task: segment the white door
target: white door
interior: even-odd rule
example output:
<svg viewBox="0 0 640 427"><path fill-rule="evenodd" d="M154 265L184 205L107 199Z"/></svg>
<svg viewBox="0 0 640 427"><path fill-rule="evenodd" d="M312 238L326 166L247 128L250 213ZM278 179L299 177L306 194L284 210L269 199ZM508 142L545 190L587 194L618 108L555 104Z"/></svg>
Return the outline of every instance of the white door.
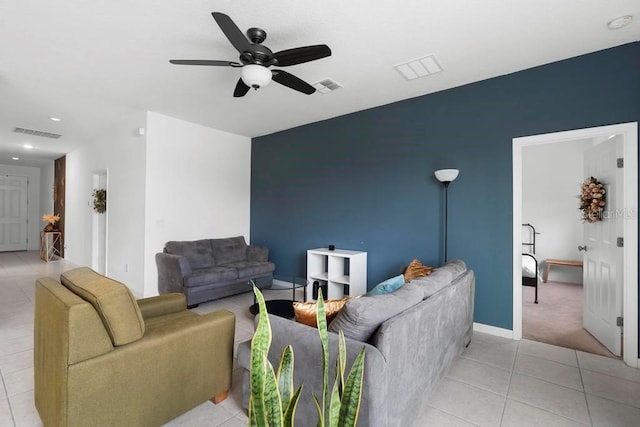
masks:
<svg viewBox="0 0 640 427"><path fill-rule="evenodd" d="M27 192L28 181L26 177L4 175L0 177L0 251L18 251L27 249L27 207L28 203Z"/></svg>
<svg viewBox="0 0 640 427"><path fill-rule="evenodd" d="M623 275L622 270L623 249L617 246L617 238L622 236L622 219L617 216L618 208L622 205L623 185L624 181L621 169L617 167L617 159L622 157L623 143L621 136L616 136L584 152L585 154L585 177L594 177L605 186L606 204L601 221L584 224L583 263L584 304L583 313L583 323L585 328L614 354L621 357L622 340L622 328L616 325L617 317L622 316Z"/></svg>

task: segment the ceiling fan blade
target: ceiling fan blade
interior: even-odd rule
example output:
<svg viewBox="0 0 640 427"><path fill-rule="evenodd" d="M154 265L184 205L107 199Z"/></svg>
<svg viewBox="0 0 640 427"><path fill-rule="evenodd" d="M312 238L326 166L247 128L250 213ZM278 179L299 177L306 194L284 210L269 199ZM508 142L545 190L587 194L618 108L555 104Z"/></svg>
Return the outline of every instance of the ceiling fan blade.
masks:
<svg viewBox="0 0 640 427"><path fill-rule="evenodd" d="M234 91L234 97L242 97L246 95L250 88L250 87L245 84L241 78L238 81Z"/></svg>
<svg viewBox="0 0 640 427"><path fill-rule="evenodd" d="M304 81L293 75L285 71L281 70L272 70L272 79L276 82L295 90L309 95L314 93L316 90L315 88Z"/></svg>
<svg viewBox="0 0 640 427"><path fill-rule="evenodd" d="M277 66L289 66L307 62L330 56L331 52L330 48L326 45L312 45L314 46L309 46L290 49L277 52L271 56L277 60Z"/></svg>
<svg viewBox="0 0 640 427"><path fill-rule="evenodd" d="M233 46L241 53L245 52L251 45L249 41L242 32L228 15L218 12L212 12L213 17L225 35Z"/></svg>
<svg viewBox="0 0 640 427"><path fill-rule="evenodd" d="M186 65L192 65L215 66L223 66L240 67L243 65L236 62L231 61L213 60L171 60L169 61L171 64Z"/></svg>

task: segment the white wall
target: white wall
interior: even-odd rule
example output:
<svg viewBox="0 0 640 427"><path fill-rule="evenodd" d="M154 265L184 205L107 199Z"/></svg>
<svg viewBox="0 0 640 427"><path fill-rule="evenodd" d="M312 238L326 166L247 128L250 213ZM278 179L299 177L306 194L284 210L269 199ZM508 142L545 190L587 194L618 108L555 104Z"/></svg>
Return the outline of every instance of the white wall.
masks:
<svg viewBox="0 0 640 427"><path fill-rule="evenodd" d="M536 256L539 262L548 258L572 260L582 260L582 253L577 250L578 245L583 245L583 225L578 207L579 203L578 197L580 186L584 179L583 166L584 151L592 145L592 140L585 140L523 147L523 223L531 223L541 235L536 236ZM549 280L577 283L582 283L582 271L578 268L554 267L550 271Z"/></svg>
<svg viewBox="0 0 640 427"><path fill-rule="evenodd" d="M161 251L168 240L189 240L243 235L249 243L250 217L250 188L251 138L216 130L155 113L149 112L147 116L147 133L145 273L144 296L157 295L157 271L154 254Z"/></svg>
<svg viewBox="0 0 640 427"><path fill-rule="evenodd" d="M143 296L144 272L145 193L145 137L137 135L137 129L146 125L146 112L141 110L125 109L120 118L109 127L100 131L98 137L81 148L67 154L66 163L66 220L65 224L66 242L65 258L78 265L91 266L92 256L92 209L89 205L93 188L93 176L95 172L108 170L109 181L107 191L107 275L128 285L137 298Z"/></svg>
<svg viewBox="0 0 640 427"><path fill-rule="evenodd" d="M0 175L26 176L28 179L28 227L27 236L28 239L27 250L39 250L40 240L39 232L45 225L41 218L44 213L52 213L52 211L46 212L41 212L40 205L40 168L12 165L0 164Z"/></svg>
<svg viewBox="0 0 640 427"><path fill-rule="evenodd" d="M54 213L54 193L53 189L54 185L54 167L55 165L54 161L50 161L45 165L40 168L40 210L43 216L46 213Z"/></svg>

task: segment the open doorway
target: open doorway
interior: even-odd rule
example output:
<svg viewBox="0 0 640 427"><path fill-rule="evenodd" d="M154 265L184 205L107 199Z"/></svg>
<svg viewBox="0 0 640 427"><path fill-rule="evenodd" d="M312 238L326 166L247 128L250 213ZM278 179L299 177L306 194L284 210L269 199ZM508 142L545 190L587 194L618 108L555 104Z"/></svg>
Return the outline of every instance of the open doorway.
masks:
<svg viewBox="0 0 640 427"><path fill-rule="evenodd" d="M581 140L603 141L613 135L620 135L624 161L624 167L621 171L622 190L620 199L622 208L614 212L621 217L619 233L624 245L620 249L622 253L622 266L617 272L621 278L621 310L624 325L618 328L624 335L622 354L625 363L638 368L638 294L637 245L638 241L637 228L637 180L638 176L637 167L637 122L627 124L615 125L518 138L513 139L513 226L513 335L514 339L521 339L523 334L522 237L523 209L523 155L525 147ZM539 294L539 301L544 301L544 295ZM615 315L609 322L616 323ZM578 199L574 197L574 202L577 206Z"/></svg>
<svg viewBox="0 0 640 427"><path fill-rule="evenodd" d="M522 242L523 264L523 290L522 309L522 329L524 338L610 357L617 357L608 348L597 340L583 325L583 253L578 249L584 246L582 217L577 196L585 176L584 158L586 152L600 141L589 138L585 139L525 146L522 151Z"/></svg>

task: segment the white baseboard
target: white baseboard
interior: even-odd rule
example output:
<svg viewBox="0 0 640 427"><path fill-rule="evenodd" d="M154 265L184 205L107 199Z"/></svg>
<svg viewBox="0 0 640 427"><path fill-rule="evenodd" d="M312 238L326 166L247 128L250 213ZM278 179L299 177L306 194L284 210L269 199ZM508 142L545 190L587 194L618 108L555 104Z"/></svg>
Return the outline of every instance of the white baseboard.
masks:
<svg viewBox="0 0 640 427"><path fill-rule="evenodd" d="M511 330L483 324L474 322L473 327L474 332L484 333L501 337L511 339L513 339L513 331Z"/></svg>

